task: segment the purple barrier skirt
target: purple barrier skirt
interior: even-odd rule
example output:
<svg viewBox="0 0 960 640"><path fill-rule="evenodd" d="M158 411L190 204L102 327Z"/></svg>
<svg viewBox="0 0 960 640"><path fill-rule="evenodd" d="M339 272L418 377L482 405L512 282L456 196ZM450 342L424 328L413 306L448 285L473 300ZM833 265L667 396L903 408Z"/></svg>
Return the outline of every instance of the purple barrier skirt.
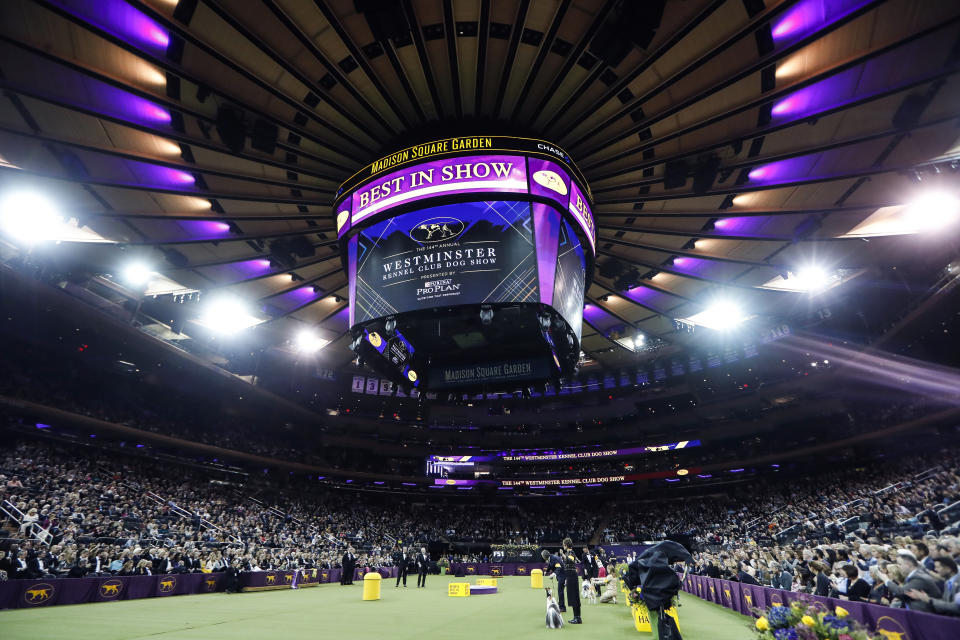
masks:
<svg viewBox="0 0 960 640"><path fill-rule="evenodd" d="M26 580L22 579L0 582L0 609L41 607L63 604L74 604L136 599L148 597L207 593L221 590L223 574L217 573L205 574L190 574L117 577L70 578Z"/></svg>
<svg viewBox="0 0 960 640"><path fill-rule="evenodd" d="M701 576L689 576L683 585L683 590L706 600L746 615L756 616L754 609L764 610L772 606L785 605L798 601L812 604L819 603L828 611L840 606L847 610L852 618L887 637L899 640L954 640L960 637L960 618L932 614L872 604L853 602L787 591Z"/></svg>

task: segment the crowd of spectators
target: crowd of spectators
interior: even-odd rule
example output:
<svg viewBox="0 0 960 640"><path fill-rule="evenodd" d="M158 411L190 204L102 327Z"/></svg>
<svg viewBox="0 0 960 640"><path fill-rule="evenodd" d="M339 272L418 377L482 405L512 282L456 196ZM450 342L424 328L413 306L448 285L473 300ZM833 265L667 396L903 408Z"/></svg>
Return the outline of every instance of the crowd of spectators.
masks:
<svg viewBox="0 0 960 640"><path fill-rule="evenodd" d="M0 458L0 503L20 520L6 519L0 567L10 577L117 575L233 570L237 571L336 568L346 548L358 549L358 566L390 566L395 547L454 541L541 544L563 534L587 543L604 523L607 541L642 543L683 535L695 550L696 571L709 576L958 615L956 563L960 549L960 457L950 454L855 467L806 479L770 480L738 485L722 495L660 502L633 502L608 498L562 505L554 498L517 506L446 503L312 487L280 488L252 475L241 483L214 479L209 470L129 458L101 449L79 451L52 443L27 441L8 449ZM449 556L448 561L483 559L490 551L469 551Z"/></svg>
<svg viewBox="0 0 960 640"><path fill-rule="evenodd" d="M947 454L905 459L891 463L851 468L807 479L742 487L734 494L674 503L649 503L636 510L626 509L608 525L608 534L616 538L652 540L679 535L691 540L698 574L790 590L960 616L960 583L956 567L960 554L960 456Z"/></svg>

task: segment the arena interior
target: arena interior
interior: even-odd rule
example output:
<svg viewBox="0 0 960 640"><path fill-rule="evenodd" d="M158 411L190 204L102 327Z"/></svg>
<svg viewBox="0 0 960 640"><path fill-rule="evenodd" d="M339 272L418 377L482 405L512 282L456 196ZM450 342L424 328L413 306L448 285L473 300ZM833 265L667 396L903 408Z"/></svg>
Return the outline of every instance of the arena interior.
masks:
<svg viewBox="0 0 960 640"><path fill-rule="evenodd" d="M746 640L957 640L960 625L960 2L926 0L3 0L0 4L0 403L0 639L94 640L340 637L481 640L551 637Z"/></svg>

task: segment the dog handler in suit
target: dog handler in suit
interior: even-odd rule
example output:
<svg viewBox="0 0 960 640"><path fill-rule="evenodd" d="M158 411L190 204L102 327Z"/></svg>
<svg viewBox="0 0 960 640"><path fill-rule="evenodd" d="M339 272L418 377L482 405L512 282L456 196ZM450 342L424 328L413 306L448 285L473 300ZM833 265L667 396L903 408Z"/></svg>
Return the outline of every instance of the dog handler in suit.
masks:
<svg viewBox="0 0 960 640"><path fill-rule="evenodd" d="M568 621L571 624L582 624L581 616L580 589L579 578L577 572L577 567L578 559L573 549L573 543L571 538L565 538L563 541L562 557L563 561L563 566L566 579L567 599L573 609L574 617Z"/></svg>
<svg viewBox="0 0 960 640"><path fill-rule="evenodd" d="M557 581L557 590L559 599L558 601L559 609L562 613L566 611L565 602L565 574L563 560L559 555L551 554L546 550L542 550L541 556L547 564L546 573L553 573Z"/></svg>

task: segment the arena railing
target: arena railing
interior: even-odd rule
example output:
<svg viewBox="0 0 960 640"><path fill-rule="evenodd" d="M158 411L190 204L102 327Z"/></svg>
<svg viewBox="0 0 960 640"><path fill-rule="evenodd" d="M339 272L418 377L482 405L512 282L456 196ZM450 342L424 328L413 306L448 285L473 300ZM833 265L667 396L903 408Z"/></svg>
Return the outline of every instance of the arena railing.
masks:
<svg viewBox="0 0 960 640"><path fill-rule="evenodd" d="M22 527L25 516L15 505L8 500L4 500L2 504L0 504L0 508L12 521L16 523L18 530ZM28 530L28 535L42 544L49 546L52 535L38 523L30 523Z"/></svg>

